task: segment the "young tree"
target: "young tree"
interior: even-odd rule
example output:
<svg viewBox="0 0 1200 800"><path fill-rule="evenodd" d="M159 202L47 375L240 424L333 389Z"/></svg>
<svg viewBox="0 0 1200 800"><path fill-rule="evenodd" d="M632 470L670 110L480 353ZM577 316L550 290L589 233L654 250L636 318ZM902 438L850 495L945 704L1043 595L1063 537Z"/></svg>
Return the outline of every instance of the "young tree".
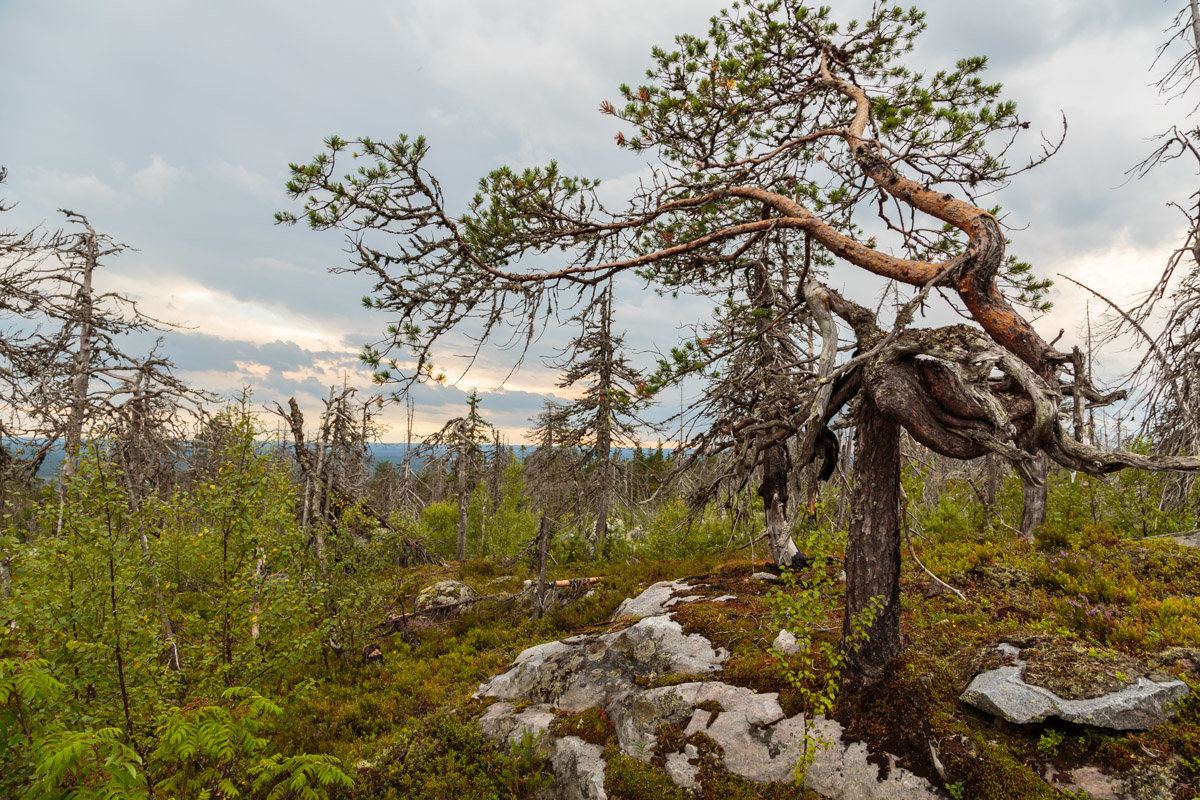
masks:
<svg viewBox="0 0 1200 800"><path fill-rule="evenodd" d="M456 561L466 561L466 536L469 498L482 473L485 462L482 446L493 438L493 428L479 413L480 398L474 390L467 398L468 412L466 416L450 420L439 431L428 438L425 443L440 459L448 456L451 460L453 477L458 509L458 519L456 541Z"/></svg>
<svg viewBox="0 0 1200 800"><path fill-rule="evenodd" d="M544 410L537 415L530 433L536 448L526 460L525 471L528 492L540 510L537 535L535 541L536 553L537 583L533 617L540 618L545 611L546 588L546 572L551 538L554 529L566 514L579 511L579 494L580 476L583 465L580 450L581 442L578 429L569 424L571 408L547 400Z"/></svg>
<svg viewBox="0 0 1200 800"><path fill-rule="evenodd" d="M889 322L809 276L802 287L805 305L823 331L839 321L852 332L857 350L848 358L825 340L818 370L808 376L793 413L814 423L797 439L799 465L814 459L818 429L849 405L857 427L853 499L847 554L846 629L869 608L880 606L865 643L851 652L848 670L864 681L899 651L899 439L901 427L930 449L959 459L999 452L1026 472L1041 453L1074 470L1100 474L1128 467L1196 469L1200 460L1102 451L1069 435L1059 419L1060 406L1098 398L1067 355L1054 350L1013 305L1034 283L1010 256L1001 223L977 198L1051 155L1054 145L1012 164L1011 147L1028 124L981 76L986 60L971 57L932 75L913 73L901 60L925 25L921 12L879 4L865 20L838 25L827 8L812 9L799 0L743 0L714 17L707 36L680 35L673 49L656 48L645 85L621 87L624 106L602 103L601 111L629 126L615 135L619 147L657 156L659 166L621 211L609 211L590 180L563 175L557 166L490 172L465 214L451 214L436 180L421 164L430 146L423 140L327 139L327 150L306 165L292 165L288 192L304 202L303 218L315 229L346 229L355 271L367 272L378 282L372 305L399 318L390 347L415 347L417 372L426 370L441 336L465 323L485 339L513 324L530 334L544 318L546 293L599 284L628 269L672 290L724 283L752 249L770 235L808 235L837 260L917 290ZM931 329L912 326L916 310L935 290L975 322ZM346 152L359 156L357 171L342 175L337 171ZM873 212L873 236L854 223ZM298 215L281 212L279 221L296 223ZM558 266L543 266L552 252Z"/></svg>

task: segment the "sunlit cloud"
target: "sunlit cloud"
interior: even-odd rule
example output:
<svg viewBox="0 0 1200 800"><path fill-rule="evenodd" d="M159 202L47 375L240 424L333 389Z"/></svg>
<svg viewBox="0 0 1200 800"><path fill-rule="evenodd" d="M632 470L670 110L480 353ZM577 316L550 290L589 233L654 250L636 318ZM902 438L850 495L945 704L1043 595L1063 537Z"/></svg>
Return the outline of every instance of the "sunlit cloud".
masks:
<svg viewBox="0 0 1200 800"><path fill-rule="evenodd" d="M1159 247L1139 247L1123 237L1111 245L1076 255L1047 266L1055 283L1051 297L1055 304L1051 311L1035 323L1039 332L1049 340L1063 334L1056 348L1069 350L1073 346L1088 347L1089 335L1094 342L1100 338L1101 326L1117 314L1107 301L1127 310L1157 283L1174 243L1164 243ZM1105 380L1115 380L1137 364L1146 343L1127 339L1105 348L1095 361L1097 376ZM1088 290L1066 280L1062 276L1076 280Z"/></svg>
<svg viewBox="0 0 1200 800"><path fill-rule="evenodd" d="M206 334L230 341L244 341L262 345L278 341L292 342L307 350L342 352L357 354L357 350L346 346L340 330L326 326L322 320L300 314L283 306L239 298L231 292L211 287L185 276L173 276L168 280L147 280L145 276L122 273L110 273L102 277L105 290L115 291L137 300L141 309L151 316Z"/></svg>

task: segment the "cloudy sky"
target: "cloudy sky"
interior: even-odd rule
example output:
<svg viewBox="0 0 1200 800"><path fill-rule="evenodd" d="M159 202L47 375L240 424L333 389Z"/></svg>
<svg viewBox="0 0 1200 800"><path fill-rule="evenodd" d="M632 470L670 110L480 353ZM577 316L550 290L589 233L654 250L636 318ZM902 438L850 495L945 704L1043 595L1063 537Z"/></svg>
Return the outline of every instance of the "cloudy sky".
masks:
<svg viewBox="0 0 1200 800"><path fill-rule="evenodd" d="M401 132L426 135L433 145L431 165L456 206L473 192L477 177L498 165L527 166L557 158L566 172L620 182L644 166L612 144L616 122L595 112L621 82L636 83L649 63L649 49L682 32L701 33L718 6L694 0L508 0L346 0L336 3L302 0L0 0L0 161L10 172L0 196L20 205L0 219L3 229L61 225L60 207L87 214L96 227L137 249L105 264L104 286L137 298L150 314L188 326L164 337L182 375L196 385L231 395L248 385L263 405L295 395L310 411L333 383L369 384L356 358L362 344L378 339L387 320L359 305L369 286L356 276L327 274L328 267L346 264L338 235L272 225L273 212L294 207L283 194L288 162L307 162L330 134L388 139ZM991 3L926 0L929 28L912 57L917 66L935 68L976 53L990 56L989 78L1002 82L1032 126L1055 134L1064 114L1069 126L1066 145L1050 163L1018 179L994 199L1007 208L1014 250L1044 276L1071 275L1120 300L1150 285L1182 228L1166 204L1195 190L1196 175L1180 167L1130 182L1125 172L1150 150L1149 138L1185 118L1189 103L1167 104L1151 87L1153 54L1180 2L1176 0L1007 0ZM482 389L485 413L516 441L555 386L555 372L533 360L505 382L511 363L500 357L477 366L456 384L418 391L417 426L426 432L460 411L466 390ZM618 302L618 324L635 348L668 347L694 310L635 290ZM1076 336L1086 308L1081 293L1059 280L1055 310L1036 324L1046 336ZM1113 351L1103 364L1115 375L1131 355ZM837 4L847 17L868 4L855 0ZM392 415L391 441L402 438L399 413ZM833 279L853 289L857 277L845 271Z"/></svg>

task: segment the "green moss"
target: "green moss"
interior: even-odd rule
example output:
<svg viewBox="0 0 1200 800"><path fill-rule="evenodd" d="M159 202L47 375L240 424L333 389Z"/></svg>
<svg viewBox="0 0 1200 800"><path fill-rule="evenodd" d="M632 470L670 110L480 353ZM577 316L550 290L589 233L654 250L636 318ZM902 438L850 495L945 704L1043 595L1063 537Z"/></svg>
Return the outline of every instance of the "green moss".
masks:
<svg viewBox="0 0 1200 800"><path fill-rule="evenodd" d="M606 762L605 777L605 790L610 800L692 800L691 793L676 786L661 768L655 766L623 754L615 744L609 744L604 751L604 758Z"/></svg>
<svg viewBox="0 0 1200 800"><path fill-rule="evenodd" d="M761 647L758 641L759 621L769 613L755 598L740 597L735 600L719 603L697 602L682 604L673 609L673 617L682 627L685 633L702 635L718 647L724 647L732 652Z"/></svg>
<svg viewBox="0 0 1200 800"><path fill-rule="evenodd" d="M590 708L578 714L559 712L550 726L550 733L556 736L575 736L589 743L602 746L615 742L615 731L611 721L601 708Z"/></svg>
<svg viewBox="0 0 1200 800"><path fill-rule="evenodd" d="M1149 672L1137 660L1116 651L1084 645L1080 642L1046 638L1022 650L1021 658L1027 661L1022 677L1028 683L1046 688L1066 699L1076 700L1096 697L1125 688Z"/></svg>
<svg viewBox="0 0 1200 800"><path fill-rule="evenodd" d="M664 765L666 755L682 751L687 743L687 739L684 735L684 725L679 723L673 724L667 723L658 726L654 733L656 741L654 752L651 762L660 767Z"/></svg>
<svg viewBox="0 0 1200 800"><path fill-rule="evenodd" d="M671 673L667 672L641 676L635 676L634 681L639 687L648 689L679 685L685 683L709 680L713 677L709 674L683 673Z"/></svg>
<svg viewBox="0 0 1200 800"><path fill-rule="evenodd" d="M945 763L948 774L962 784L966 790L965 795L973 800L1011 800L1016 797L1025 800L1051 800L1062 797L1059 793L1009 754L1001 752L1000 748L988 747L989 752L982 753L978 758L946 758Z"/></svg>

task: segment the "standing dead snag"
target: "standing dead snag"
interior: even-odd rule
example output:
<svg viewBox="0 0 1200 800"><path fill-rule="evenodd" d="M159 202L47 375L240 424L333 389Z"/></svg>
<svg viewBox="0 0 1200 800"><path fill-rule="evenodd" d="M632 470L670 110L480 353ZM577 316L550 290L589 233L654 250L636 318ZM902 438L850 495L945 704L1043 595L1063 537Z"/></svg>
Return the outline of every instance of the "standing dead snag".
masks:
<svg viewBox="0 0 1200 800"><path fill-rule="evenodd" d="M601 111L629 128L616 141L631 152L654 151L657 166L621 211L609 211L590 180L563 175L556 164L517 171L503 167L488 174L464 214L447 210L438 181L421 166L429 148L426 140L327 139L327 151L305 165L291 165L290 195L304 203L303 217L314 229L345 229L354 270L377 280L372 305L394 316L393 333L364 353L385 378L395 376L402 350L414 350L413 380L427 374L443 336L466 325L479 342L507 332L529 341L546 319L550 302L565 303L621 272L634 271L668 292L726 287L756 247L771 237L800 239L833 259L915 289L915 297L887 321L815 283L817 276L805 274L797 296L812 296L853 333L858 349L848 357L834 345L816 370L798 364L789 376L796 386L781 429L794 442L794 467L816 459L822 428L849 407L859 428L855 482L873 491L856 491L848 553L847 620L855 619L878 597L885 608L850 664L861 680L900 651L896 568L899 554L897 438L900 427L934 451L959 459L995 452L1024 468L1041 453L1071 469L1096 474L1123 468L1198 469L1200 460L1102 451L1066 432L1059 411L1091 393L1087 378L1038 334L1009 298L1036 301L1046 286L1008 254L999 219L975 199L1051 156L1058 145L1049 144L1011 166L1012 148L1027 125L995 86L979 78L986 60L972 57L934 75L914 74L901 61L925 25L920 11L880 5L862 22L839 26L828 8L811 8L798 0L744 0L713 18L707 36L677 36L674 48L655 48L645 85L621 87L624 106L603 102ZM915 308L935 291L974 323L930 330L913 327ZM756 334L753 326L740 326L714 349L745 348ZM348 150L359 156L357 171L338 176L339 161ZM812 304L795 302L778 313L795 318ZM280 222L297 222L301 216L283 212ZM705 354L683 356L703 366Z"/></svg>
<svg viewBox="0 0 1200 800"><path fill-rule="evenodd" d="M0 494L9 480L19 484L32 481L50 451L62 444L65 457L61 472L64 482L74 473L84 439L123 427L140 405L153 404L193 411L207 398L185 386L172 372L174 365L155 350L145 357L131 355L120 340L129 333L160 330L171 325L144 315L133 301L118 294L95 290L94 277L107 259L129 249L95 228L83 214L59 209L76 230L0 232L0 398ZM8 173L0 167L0 184ZM0 200L0 213L10 208Z"/></svg>
<svg viewBox="0 0 1200 800"><path fill-rule="evenodd" d="M582 384L582 395L550 414L559 417L540 420L538 430L547 435L554 436L553 426L564 427L557 435L557 446L581 448L582 461L577 467L593 466L593 475L586 490L595 519L593 548L598 557L608 552L608 524L615 487L613 447L637 445L637 426L645 424L638 415L647 404L644 375L629 362L625 352L622 335L613 333L613 288L610 281L601 290L596 302L569 321L580 330L558 355L553 365L563 370L557 386L568 389Z"/></svg>
<svg viewBox="0 0 1200 800"><path fill-rule="evenodd" d="M315 527L313 546L322 572L326 569L323 527L338 522L332 510L340 510L355 504L381 528L394 531L388 515L373 507L359 488L347 485L345 473L337 470L337 457L318 454L332 445L359 449L354 441L332 442L325 435L310 445L306 440L303 414L294 398L289 398L287 411L277 404L275 410L287 423L293 438L294 454L304 480L303 501L301 516L305 525ZM400 540L416 560L422 563L444 563L421 542L403 535ZM353 390L345 390L340 398L332 396L324 418L339 408L343 411ZM328 431L328 423L322 423L322 430ZM326 511L331 516L319 516Z"/></svg>

